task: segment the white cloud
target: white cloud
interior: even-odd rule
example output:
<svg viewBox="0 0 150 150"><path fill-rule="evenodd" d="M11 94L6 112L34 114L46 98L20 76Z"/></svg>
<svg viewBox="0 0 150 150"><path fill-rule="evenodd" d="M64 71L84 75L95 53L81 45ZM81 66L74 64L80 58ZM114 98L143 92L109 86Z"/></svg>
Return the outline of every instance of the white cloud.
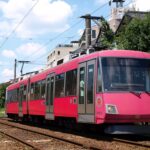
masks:
<svg viewBox="0 0 150 150"><path fill-rule="evenodd" d="M6 68L2 71L2 75L5 77L12 77L13 75L13 70Z"/></svg>
<svg viewBox="0 0 150 150"><path fill-rule="evenodd" d="M19 27L16 32L19 38L20 37L27 37L39 35L50 32L59 32L65 30L69 26L67 22L69 18L72 14L72 8L68 3L63 0L39 0L38 4L34 7L34 8ZM1 2L0 0L0 10L2 11L3 15L3 19L5 19L5 22L4 20L0 22L0 32L6 24L6 31L10 28L12 32L12 30L20 21L36 2L36 0L10 0L7 2Z"/></svg>
<svg viewBox="0 0 150 150"><path fill-rule="evenodd" d="M25 59L29 59L27 58L32 57L32 59L40 56L46 53L46 48L43 47L43 45L41 45L38 43L26 43L28 44L24 44L19 47L16 49L16 54L17 52L18 56L23 57L21 56L26 57L28 57Z"/></svg>
<svg viewBox="0 0 150 150"><path fill-rule="evenodd" d="M136 9L142 11L146 11L150 10L150 0L135 0L135 5Z"/></svg>
<svg viewBox="0 0 150 150"><path fill-rule="evenodd" d="M17 55L13 52L15 51L9 50L3 50L2 53L3 56L9 58L15 58L16 56Z"/></svg>

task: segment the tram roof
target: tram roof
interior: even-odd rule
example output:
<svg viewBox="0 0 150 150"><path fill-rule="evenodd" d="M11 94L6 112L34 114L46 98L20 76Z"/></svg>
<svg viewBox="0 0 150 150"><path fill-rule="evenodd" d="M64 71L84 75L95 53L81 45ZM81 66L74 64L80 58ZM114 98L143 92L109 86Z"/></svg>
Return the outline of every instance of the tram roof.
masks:
<svg viewBox="0 0 150 150"><path fill-rule="evenodd" d="M72 70L76 68L77 68L78 64L88 60L93 59L99 57L118 57L135 58L141 58L150 59L150 53L143 52L139 51L127 50L102 50L97 52L85 55L83 55L74 59L70 60L70 61L63 64L61 64L53 68L49 68L46 70L42 72L37 74L30 77L30 81L33 82L39 81L45 79L48 74L56 72L54 73L56 74L63 73L67 71ZM7 89L10 90L17 88L22 84L27 84L28 78L20 81L9 86Z"/></svg>

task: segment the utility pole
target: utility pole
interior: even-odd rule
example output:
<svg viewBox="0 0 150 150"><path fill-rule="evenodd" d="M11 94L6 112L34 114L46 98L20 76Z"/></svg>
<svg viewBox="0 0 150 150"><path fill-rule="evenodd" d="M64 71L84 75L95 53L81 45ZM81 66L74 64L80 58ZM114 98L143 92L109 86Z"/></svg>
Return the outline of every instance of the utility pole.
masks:
<svg viewBox="0 0 150 150"><path fill-rule="evenodd" d="M23 74L23 68L25 63L28 64L26 63L30 63L30 61L17 61L17 59L15 59L14 66L14 83L16 80L16 73L17 63L22 63L22 66L20 71L21 73L21 77Z"/></svg>
<svg viewBox="0 0 150 150"><path fill-rule="evenodd" d="M18 63L22 63L22 66L20 71L21 73L21 77L23 74L23 68L25 63L28 64L26 63L30 63L30 61L18 61Z"/></svg>
<svg viewBox="0 0 150 150"><path fill-rule="evenodd" d="M88 49L91 44L91 20L95 20L93 21L101 19L103 17L91 16L90 14L86 14L88 15L82 16L79 18L84 18L85 20L85 27L86 25L85 33L86 45L86 49Z"/></svg>
<svg viewBox="0 0 150 150"><path fill-rule="evenodd" d="M15 59L14 68L14 83L16 80L16 71L17 63L17 59Z"/></svg>
<svg viewBox="0 0 150 150"><path fill-rule="evenodd" d="M85 20L85 25L86 27L85 32L86 44L86 48L88 48L91 44L91 16L92 15L88 14L84 16L82 16L79 18L84 18Z"/></svg>

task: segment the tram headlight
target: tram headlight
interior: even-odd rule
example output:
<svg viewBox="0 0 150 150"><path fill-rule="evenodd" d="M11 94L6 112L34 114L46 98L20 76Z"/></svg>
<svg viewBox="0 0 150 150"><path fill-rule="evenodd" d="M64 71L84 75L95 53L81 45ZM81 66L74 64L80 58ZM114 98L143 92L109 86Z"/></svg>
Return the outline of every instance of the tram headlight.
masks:
<svg viewBox="0 0 150 150"><path fill-rule="evenodd" d="M106 113L109 114L118 114L117 107L115 105L107 104L106 107Z"/></svg>

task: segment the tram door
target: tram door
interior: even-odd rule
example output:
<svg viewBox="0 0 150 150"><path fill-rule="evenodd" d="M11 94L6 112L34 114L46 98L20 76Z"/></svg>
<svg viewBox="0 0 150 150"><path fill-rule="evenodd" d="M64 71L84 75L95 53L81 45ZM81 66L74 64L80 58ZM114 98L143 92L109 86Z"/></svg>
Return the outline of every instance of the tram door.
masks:
<svg viewBox="0 0 150 150"><path fill-rule="evenodd" d="M94 90L95 85L94 81L95 75L95 60L91 60L80 64L78 70L78 115L79 113L78 121L81 122L85 122L94 123L94 96L95 98L94 93L95 93Z"/></svg>
<svg viewBox="0 0 150 150"><path fill-rule="evenodd" d="M19 117L22 117L23 115L22 110L22 106L24 93L24 85L20 85L19 92Z"/></svg>
<svg viewBox="0 0 150 150"><path fill-rule="evenodd" d="M54 74L55 73L48 75L46 81L46 119L54 119L53 111L53 107L54 93L54 76L55 78Z"/></svg>

